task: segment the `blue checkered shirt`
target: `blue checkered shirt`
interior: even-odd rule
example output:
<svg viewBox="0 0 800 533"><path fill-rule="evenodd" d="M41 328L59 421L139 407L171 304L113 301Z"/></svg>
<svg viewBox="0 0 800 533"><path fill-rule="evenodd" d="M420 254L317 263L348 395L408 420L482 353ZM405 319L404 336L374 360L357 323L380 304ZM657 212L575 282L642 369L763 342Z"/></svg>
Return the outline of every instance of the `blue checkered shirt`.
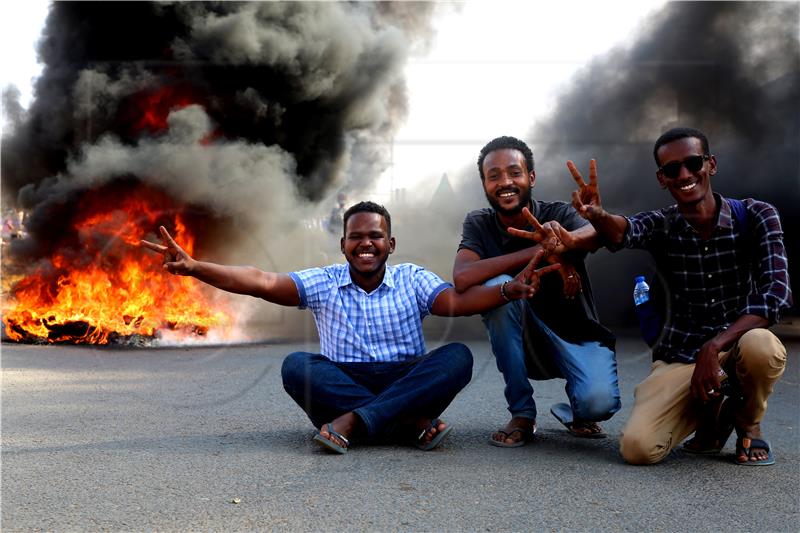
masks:
<svg viewBox="0 0 800 533"><path fill-rule="evenodd" d="M654 257L661 274L665 276L670 292L670 316L660 341L654 348L654 358L672 362L693 362L701 346L746 313L766 318L773 325L781 313L792 305L792 297L789 282L787 259L779 216L776 209L770 204L752 199L743 200L747 214L747 232L743 231L733 219L730 205L719 195L715 193L720 209L717 225L710 239L704 240L680 213L675 205L660 210L640 213L629 218L623 247L647 249Z"/></svg>
<svg viewBox="0 0 800 533"><path fill-rule="evenodd" d="M299 308L310 308L314 316L320 339L321 354L336 362L374 362L405 361L426 354L421 320L430 313L434 300L444 290L452 286L433 273L413 264L406 263L395 266L387 265L383 281L380 286L369 294L352 281L348 265L340 264L289 273L297 287L301 302Z"/></svg>

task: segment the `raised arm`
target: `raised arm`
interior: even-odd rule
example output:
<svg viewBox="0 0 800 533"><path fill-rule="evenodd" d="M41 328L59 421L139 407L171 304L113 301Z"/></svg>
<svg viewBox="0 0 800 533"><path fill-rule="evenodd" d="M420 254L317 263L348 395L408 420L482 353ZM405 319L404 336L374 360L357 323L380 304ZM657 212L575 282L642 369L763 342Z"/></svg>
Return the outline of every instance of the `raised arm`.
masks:
<svg viewBox="0 0 800 533"><path fill-rule="evenodd" d="M432 314L442 316L468 316L493 309L513 300L533 297L539 288L541 276L559 269L561 265L557 263L543 267L537 270L536 267L544 255L544 250L538 249L527 265L515 278L500 285L494 286L475 285L461 293L452 288L444 290L436 297L431 310Z"/></svg>
<svg viewBox="0 0 800 533"><path fill-rule="evenodd" d="M597 165L595 159L591 159L589 165L589 184L585 182L573 161L567 161L567 166L578 187L572 194L573 206L581 216L590 222L600 236L609 244L619 244L623 241L627 225L627 219L621 216L608 213L602 207L597 176Z"/></svg>
<svg viewBox="0 0 800 533"><path fill-rule="evenodd" d="M165 228L160 226L160 234L163 245L142 240L141 246L162 254L164 258L163 268L173 274L191 276L215 287L229 292L257 297L280 305L295 306L300 305L300 298L295 284L289 275L262 271L254 267L244 266L229 266L195 260L179 246Z"/></svg>

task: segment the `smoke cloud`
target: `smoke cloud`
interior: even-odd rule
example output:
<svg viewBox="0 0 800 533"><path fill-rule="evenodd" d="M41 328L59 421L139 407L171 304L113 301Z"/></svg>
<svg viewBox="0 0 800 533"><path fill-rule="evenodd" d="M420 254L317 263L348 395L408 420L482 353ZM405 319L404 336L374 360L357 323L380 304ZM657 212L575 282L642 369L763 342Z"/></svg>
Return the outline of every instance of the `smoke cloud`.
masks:
<svg viewBox="0 0 800 533"><path fill-rule="evenodd" d="M35 100L24 116L11 89L3 94L14 126L2 143L3 200L27 209L28 238L12 242L11 254L19 263L40 264L61 242L83 194L101 188L111 205L128 190L132 180L168 193L179 206L191 209L200 222L199 244L216 259L257 263L267 269L286 270L308 266L308 261L325 260L339 245L323 231L308 232L307 226L331 208L317 204L341 187L362 190L388 166L392 136L408 112L402 70L410 50L425 46L432 32L428 21L435 6L429 3L259 2L53 2L38 48L44 70L35 85Z"/></svg>
<svg viewBox="0 0 800 533"><path fill-rule="evenodd" d="M575 161L586 177L589 158L597 158L603 203L609 211L628 215L673 204L674 199L657 185L652 147L659 134L677 125L696 127L708 135L712 153L718 157L718 172L712 183L714 190L730 197L751 197L773 203L781 214L794 289L800 281L800 89L800 7L799 3L739 2L670 2L639 29L638 37L590 63L572 81L558 101L550 117L535 124L528 135L537 160L537 183L533 194L541 199L569 199L575 185L564 164L569 158ZM614 254L599 251L591 260L590 271L603 318L614 323L626 317L631 324L630 294L635 274L651 274L655 271L646 253L625 251Z"/></svg>
<svg viewBox="0 0 800 533"><path fill-rule="evenodd" d="M391 135L405 116L405 87L401 71L411 46L420 46L430 34L428 19L433 9L431 4L264 2L119 3L54 2L38 49L45 68L35 87L35 99L24 122L15 113L16 126L2 144L2 170L5 200L17 197L32 213L68 190L88 188L127 174L163 188L180 201L202 205L249 228L275 232L282 220L297 220L339 185L362 189L387 166ZM44 234L31 233L34 239L53 239L53 227Z"/></svg>

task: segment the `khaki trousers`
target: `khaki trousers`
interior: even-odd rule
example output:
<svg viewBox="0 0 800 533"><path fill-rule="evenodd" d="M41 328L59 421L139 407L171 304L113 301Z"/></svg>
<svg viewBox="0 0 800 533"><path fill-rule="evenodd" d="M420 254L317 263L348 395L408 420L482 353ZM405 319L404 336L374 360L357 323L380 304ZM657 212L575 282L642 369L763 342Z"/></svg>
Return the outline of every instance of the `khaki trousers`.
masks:
<svg viewBox="0 0 800 533"><path fill-rule="evenodd" d="M656 362L652 364L650 375L635 388L633 411L622 432L620 444L620 450L625 461L631 464L654 464L664 459L670 451L696 430L701 413L690 393L690 382L696 364ZM784 371L786 360L786 349L774 334L765 329L753 329L744 334L732 349L719 354L720 363L729 375L735 373L745 401L735 412L735 422L737 427L755 424L760 422L767 408L767 399L773 390L773 385Z"/></svg>

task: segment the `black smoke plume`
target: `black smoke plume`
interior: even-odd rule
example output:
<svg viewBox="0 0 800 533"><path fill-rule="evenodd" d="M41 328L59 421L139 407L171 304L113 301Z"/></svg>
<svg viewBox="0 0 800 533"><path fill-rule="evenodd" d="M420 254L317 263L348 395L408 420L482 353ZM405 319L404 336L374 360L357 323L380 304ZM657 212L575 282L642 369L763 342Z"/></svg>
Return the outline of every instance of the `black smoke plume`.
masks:
<svg viewBox="0 0 800 533"><path fill-rule="evenodd" d="M672 197L657 186L652 148L656 138L670 127L681 125L699 128L709 137L711 152L717 156L718 172L711 183L714 190L730 197L753 197L776 205L781 215L794 289L800 282L800 4L757 2L670 2L641 26L636 39L597 59L576 76L547 119L536 124L530 133L539 176L534 194L543 199L568 199L575 186L564 164L570 158L588 175L588 159L597 158L604 205L611 213L630 214L674 204ZM612 322L631 313L631 294L635 274L653 274L653 268L639 252L622 251L614 255L598 252L590 268L603 317ZM794 290L795 303L800 295Z"/></svg>
<svg viewBox="0 0 800 533"><path fill-rule="evenodd" d="M380 174L389 158L381 154L406 111L402 68L412 44L426 41L431 3L239 2L53 2L38 49L45 70L35 83L35 101L2 144L2 173L5 202L15 199L32 213L30 251L59 230L46 219L54 204L63 205L82 190L122 176L135 176L166 191L178 200L207 207L211 212L275 230L285 213L299 219L305 202L315 202L346 182L355 188Z"/></svg>

